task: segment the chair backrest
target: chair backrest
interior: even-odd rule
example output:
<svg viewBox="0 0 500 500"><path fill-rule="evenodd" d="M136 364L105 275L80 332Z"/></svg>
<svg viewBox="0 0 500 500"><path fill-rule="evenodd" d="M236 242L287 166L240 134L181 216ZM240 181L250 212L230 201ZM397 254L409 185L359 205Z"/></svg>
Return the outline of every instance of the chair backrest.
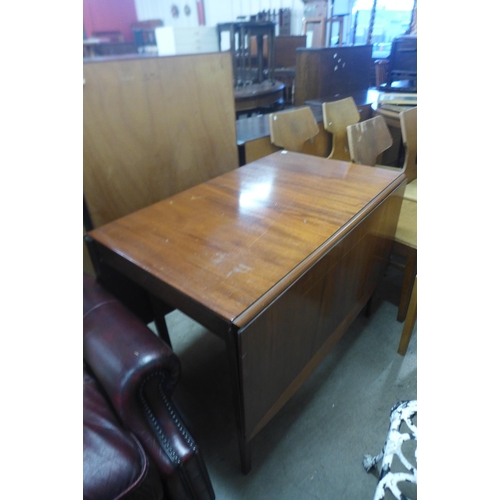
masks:
<svg viewBox="0 0 500 500"><path fill-rule="evenodd" d="M323 117L323 123L324 129L333 134L332 150L328 158L348 161L352 161L348 146L347 131L348 126L359 122L360 116L355 101L351 96L337 101L322 103Z"/></svg>
<svg viewBox="0 0 500 500"><path fill-rule="evenodd" d="M293 152L302 152L304 143L315 136L319 133L319 129L311 109L308 105L303 107L269 114L270 140L275 146L280 147Z"/></svg>
<svg viewBox="0 0 500 500"><path fill-rule="evenodd" d="M417 107L413 108L400 113L401 130L403 143L405 150L405 157L403 169L409 182L417 178Z"/></svg>
<svg viewBox="0 0 500 500"><path fill-rule="evenodd" d="M352 125L347 127L347 132L349 148L351 155L352 161L356 163L371 166L375 166L378 156L392 145L393 141L392 137L384 118L381 115Z"/></svg>

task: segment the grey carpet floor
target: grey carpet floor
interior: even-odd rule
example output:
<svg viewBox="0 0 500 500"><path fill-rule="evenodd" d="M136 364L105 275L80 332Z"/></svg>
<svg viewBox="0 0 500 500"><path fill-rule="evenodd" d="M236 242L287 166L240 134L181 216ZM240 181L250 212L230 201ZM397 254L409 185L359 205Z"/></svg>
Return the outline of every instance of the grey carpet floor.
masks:
<svg viewBox="0 0 500 500"><path fill-rule="evenodd" d="M359 315L338 343L294 396L252 441L252 471L246 476L240 472L239 455L227 358L223 341L180 312L175 311L166 316L174 350L182 362L182 376L173 398L182 410L203 454L218 500L285 499L289 500L328 499L372 500L378 478L378 471L366 473L362 465L363 454L376 454L381 450L387 435L391 407L398 401L417 398L417 332L415 327L407 354L403 357L396 353L403 325L396 321L397 304L402 278L401 272L391 266L374 296L371 317Z"/></svg>

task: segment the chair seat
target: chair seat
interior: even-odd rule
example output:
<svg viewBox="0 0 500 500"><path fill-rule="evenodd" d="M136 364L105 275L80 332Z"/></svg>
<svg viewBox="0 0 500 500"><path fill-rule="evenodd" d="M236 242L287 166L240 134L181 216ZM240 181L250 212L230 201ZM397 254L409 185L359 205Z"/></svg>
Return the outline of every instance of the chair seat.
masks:
<svg viewBox="0 0 500 500"><path fill-rule="evenodd" d="M404 199L406 199L412 201L417 202L417 179L415 179L407 185L405 191L404 195Z"/></svg>
<svg viewBox="0 0 500 500"><path fill-rule="evenodd" d="M403 199L401 209L398 225L396 230L395 239L398 242L415 249L417 248L417 202L406 199Z"/></svg>

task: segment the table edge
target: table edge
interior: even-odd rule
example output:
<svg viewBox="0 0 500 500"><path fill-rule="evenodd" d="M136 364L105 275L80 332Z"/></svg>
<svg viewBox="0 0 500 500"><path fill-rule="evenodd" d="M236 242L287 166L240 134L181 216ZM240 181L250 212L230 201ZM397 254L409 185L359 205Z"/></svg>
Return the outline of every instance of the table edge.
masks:
<svg viewBox="0 0 500 500"><path fill-rule="evenodd" d="M281 295L315 263L322 257L362 220L403 184L406 180L406 176L402 173L395 179L360 211L301 262L285 276L244 311L230 321L239 329L245 327L255 318L268 306Z"/></svg>

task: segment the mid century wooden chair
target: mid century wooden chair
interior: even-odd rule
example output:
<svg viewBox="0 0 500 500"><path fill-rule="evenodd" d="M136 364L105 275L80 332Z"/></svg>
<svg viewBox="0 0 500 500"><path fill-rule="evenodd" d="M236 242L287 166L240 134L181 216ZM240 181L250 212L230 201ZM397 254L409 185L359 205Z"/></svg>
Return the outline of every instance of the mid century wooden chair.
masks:
<svg viewBox="0 0 500 500"><path fill-rule="evenodd" d="M380 155L392 145L392 137L384 118L380 115L365 121L347 126L347 136L351 157L353 162L371 166L376 166L400 171L400 168L377 164ZM405 158L402 171L404 171L409 182L406 189L404 197L416 201L417 180L417 107L399 113L403 144L405 151Z"/></svg>
<svg viewBox="0 0 500 500"><path fill-rule="evenodd" d="M403 265L397 264L394 260L390 260L392 264L403 269L403 279L401 295L398 307L397 320L402 322L406 318L411 295L417 273L417 201L410 200L404 198L402 202L401 210L394 240L392 255L398 255L404 257L405 261Z"/></svg>
<svg viewBox="0 0 500 500"><path fill-rule="evenodd" d="M352 161L356 163L371 166L375 166L381 154L386 150L392 146L393 139L385 120L381 115L358 123L347 126L347 136L349 149Z"/></svg>
<svg viewBox="0 0 500 500"><path fill-rule="evenodd" d="M403 169L410 182L406 187L393 249L393 255L402 255L405 259L403 285L398 312L398 321L405 321L402 337L398 352L404 355L409 342L416 315L416 292L417 255L417 132L417 107L400 113L402 137L405 150L405 160Z"/></svg>
<svg viewBox="0 0 500 500"><path fill-rule="evenodd" d="M417 314L417 276L415 276L414 284L411 295L406 318L403 327L399 345L398 348L398 353L404 356L406 353L416 320Z"/></svg>
<svg viewBox="0 0 500 500"><path fill-rule="evenodd" d="M405 199L412 199L416 201L417 197L417 107L413 108L400 113L400 118L402 138L405 149L405 159L403 169L404 170L409 183L406 188L405 193Z"/></svg>
<svg viewBox="0 0 500 500"><path fill-rule="evenodd" d="M304 143L314 137L319 133L319 129L311 109L308 105L307 106L269 114L270 141L276 146L294 152L302 152Z"/></svg>
<svg viewBox="0 0 500 500"><path fill-rule="evenodd" d="M392 254L394 256L398 255L404 258L405 264L398 264L394 259L390 262L404 271L402 288L397 315L398 321L404 321L406 317L412 289L417 270L417 206L416 183L403 198ZM396 170L396 168L377 164L377 160L380 154L392 145L392 137L383 116L376 117L347 127L349 147L353 162L371 166L375 166ZM416 107L400 114L404 136L403 140L406 150L406 155L403 169L412 179L416 179Z"/></svg>
<svg viewBox="0 0 500 500"><path fill-rule="evenodd" d="M347 127L354 124L358 123L360 119L360 115L354 99L351 97L331 102L326 102L322 104L323 118L324 129L333 134L332 149L328 159L335 159L347 161L351 161L351 155L349 151L347 135Z"/></svg>

